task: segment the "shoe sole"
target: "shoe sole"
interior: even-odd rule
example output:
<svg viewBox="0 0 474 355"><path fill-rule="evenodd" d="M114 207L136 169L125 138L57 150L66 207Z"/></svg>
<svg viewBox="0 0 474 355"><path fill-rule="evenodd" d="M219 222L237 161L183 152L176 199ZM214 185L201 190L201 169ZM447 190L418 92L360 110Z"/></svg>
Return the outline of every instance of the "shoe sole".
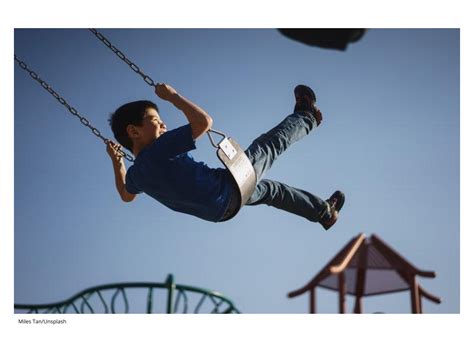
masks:
<svg viewBox="0 0 474 355"><path fill-rule="evenodd" d="M339 212L342 208L344 204L345 200L345 195L341 191L337 191L335 192L334 192L328 200L329 200L338 195L337 203L334 207L338 214L339 214ZM320 223L325 230L327 230L331 228L337 221L339 216L338 215L336 219L332 224L328 225L325 225L321 223Z"/></svg>
<svg viewBox="0 0 474 355"><path fill-rule="evenodd" d="M329 199L329 200L336 196L337 195L339 195L338 200L337 198L338 202L335 206L335 210L339 212L342 208L344 204L345 200L345 196L343 192L339 191L337 191L333 193Z"/></svg>
<svg viewBox="0 0 474 355"><path fill-rule="evenodd" d="M313 90L309 87L305 85L299 85L295 87L294 92L295 98L304 96L309 93L311 98L314 103L316 102L316 96Z"/></svg>

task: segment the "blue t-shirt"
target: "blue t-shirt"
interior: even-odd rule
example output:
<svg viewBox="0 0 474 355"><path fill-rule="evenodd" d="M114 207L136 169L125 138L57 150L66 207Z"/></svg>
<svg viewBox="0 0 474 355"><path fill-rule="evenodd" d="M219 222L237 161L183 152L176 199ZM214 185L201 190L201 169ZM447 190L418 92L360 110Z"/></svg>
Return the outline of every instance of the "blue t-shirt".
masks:
<svg viewBox="0 0 474 355"><path fill-rule="evenodd" d="M128 192L135 194L144 192L171 209L180 212L196 216L209 221L218 222L224 214L233 188L230 174L224 169L219 168L215 169L208 167L204 162L196 162L188 152L196 148L195 143L192 137L191 126L188 124L165 133L140 152L126 174L126 188Z"/></svg>

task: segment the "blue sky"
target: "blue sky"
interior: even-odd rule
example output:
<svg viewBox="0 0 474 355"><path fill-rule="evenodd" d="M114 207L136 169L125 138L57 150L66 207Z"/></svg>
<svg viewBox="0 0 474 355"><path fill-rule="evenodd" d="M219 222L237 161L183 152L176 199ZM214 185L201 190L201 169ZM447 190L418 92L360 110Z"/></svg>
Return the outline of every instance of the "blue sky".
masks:
<svg viewBox="0 0 474 355"><path fill-rule="evenodd" d="M323 124L279 158L267 176L326 198L337 188L346 192L346 203L338 223L327 233L319 225L266 206L244 208L234 220L218 225L171 211L144 194L130 204L123 204L115 191L111 164L103 144L24 72L15 65L15 152L15 249L14 300L18 303L42 303L62 300L85 288L111 282L140 281L162 282L172 272L177 282L222 291L243 313L307 313L307 296L289 300L285 295L309 281L348 240L360 232L378 235L419 268L437 271L436 279L419 279L424 288L443 299L441 306L424 302L425 313L459 313L460 178L459 31L454 29L371 30L344 52L309 47L285 38L275 30L105 30L100 31L156 81L168 83L203 108L214 118L214 127L231 135L245 148L256 137L275 125L294 109L293 87L301 82L314 87L324 119ZM107 137L112 137L106 118L122 103L139 99L155 100L169 129L187 123L183 115L169 104L154 96L154 91L87 30L28 30L15 30L15 54L22 59ZM364 299L365 312L409 313L409 293ZM214 167L220 165L206 137L202 138L192 155ZM320 290L317 309L324 313L337 313L337 294ZM348 310L352 310L352 297L348 297Z"/></svg>

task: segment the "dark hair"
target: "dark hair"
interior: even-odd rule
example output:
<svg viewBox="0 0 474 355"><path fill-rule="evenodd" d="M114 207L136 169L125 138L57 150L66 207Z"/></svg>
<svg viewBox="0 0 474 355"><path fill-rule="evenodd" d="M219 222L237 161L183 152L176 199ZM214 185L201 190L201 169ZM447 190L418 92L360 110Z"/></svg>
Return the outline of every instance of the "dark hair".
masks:
<svg viewBox="0 0 474 355"><path fill-rule="evenodd" d="M115 139L124 147L131 151L133 147L133 143L128 134L126 129L129 124L140 126L142 125L146 109L152 108L159 112L159 110L156 104L150 101L144 100L130 102L119 107L111 116L109 120L109 123L114 134Z"/></svg>

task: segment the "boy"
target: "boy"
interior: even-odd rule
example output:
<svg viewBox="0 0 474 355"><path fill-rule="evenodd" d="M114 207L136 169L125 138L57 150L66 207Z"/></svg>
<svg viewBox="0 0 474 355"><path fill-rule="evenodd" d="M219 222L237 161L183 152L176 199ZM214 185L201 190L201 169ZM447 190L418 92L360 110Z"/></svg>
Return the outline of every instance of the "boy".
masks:
<svg viewBox="0 0 474 355"><path fill-rule="evenodd" d="M197 162L187 153L195 148L195 140L199 138L211 128L213 120L205 111L178 93L169 84L158 84L155 89L157 96L170 103L183 112L190 124L168 131L159 114L158 106L149 101L137 101L126 104L117 109L109 121L115 137L119 144L109 141L107 151L113 162L116 187L123 201L128 202L132 201L138 193L144 192L173 210L193 215L202 219L215 222L224 221L240 207L236 204L238 193L230 174L226 169L208 167L204 162ZM257 186L246 205L266 204L306 218L311 221L318 222L327 230L337 221L339 212L344 203L344 194L338 190L326 201L305 191L297 189L276 181L262 179L263 174L272 166L273 161L293 143L305 136L322 121L322 115L315 105L316 97L311 88L299 84L294 90L296 102L294 112L273 129L257 138L245 152L254 167L257 177ZM123 160L117 150L121 145L131 151L136 158L133 165L126 171Z"/></svg>

